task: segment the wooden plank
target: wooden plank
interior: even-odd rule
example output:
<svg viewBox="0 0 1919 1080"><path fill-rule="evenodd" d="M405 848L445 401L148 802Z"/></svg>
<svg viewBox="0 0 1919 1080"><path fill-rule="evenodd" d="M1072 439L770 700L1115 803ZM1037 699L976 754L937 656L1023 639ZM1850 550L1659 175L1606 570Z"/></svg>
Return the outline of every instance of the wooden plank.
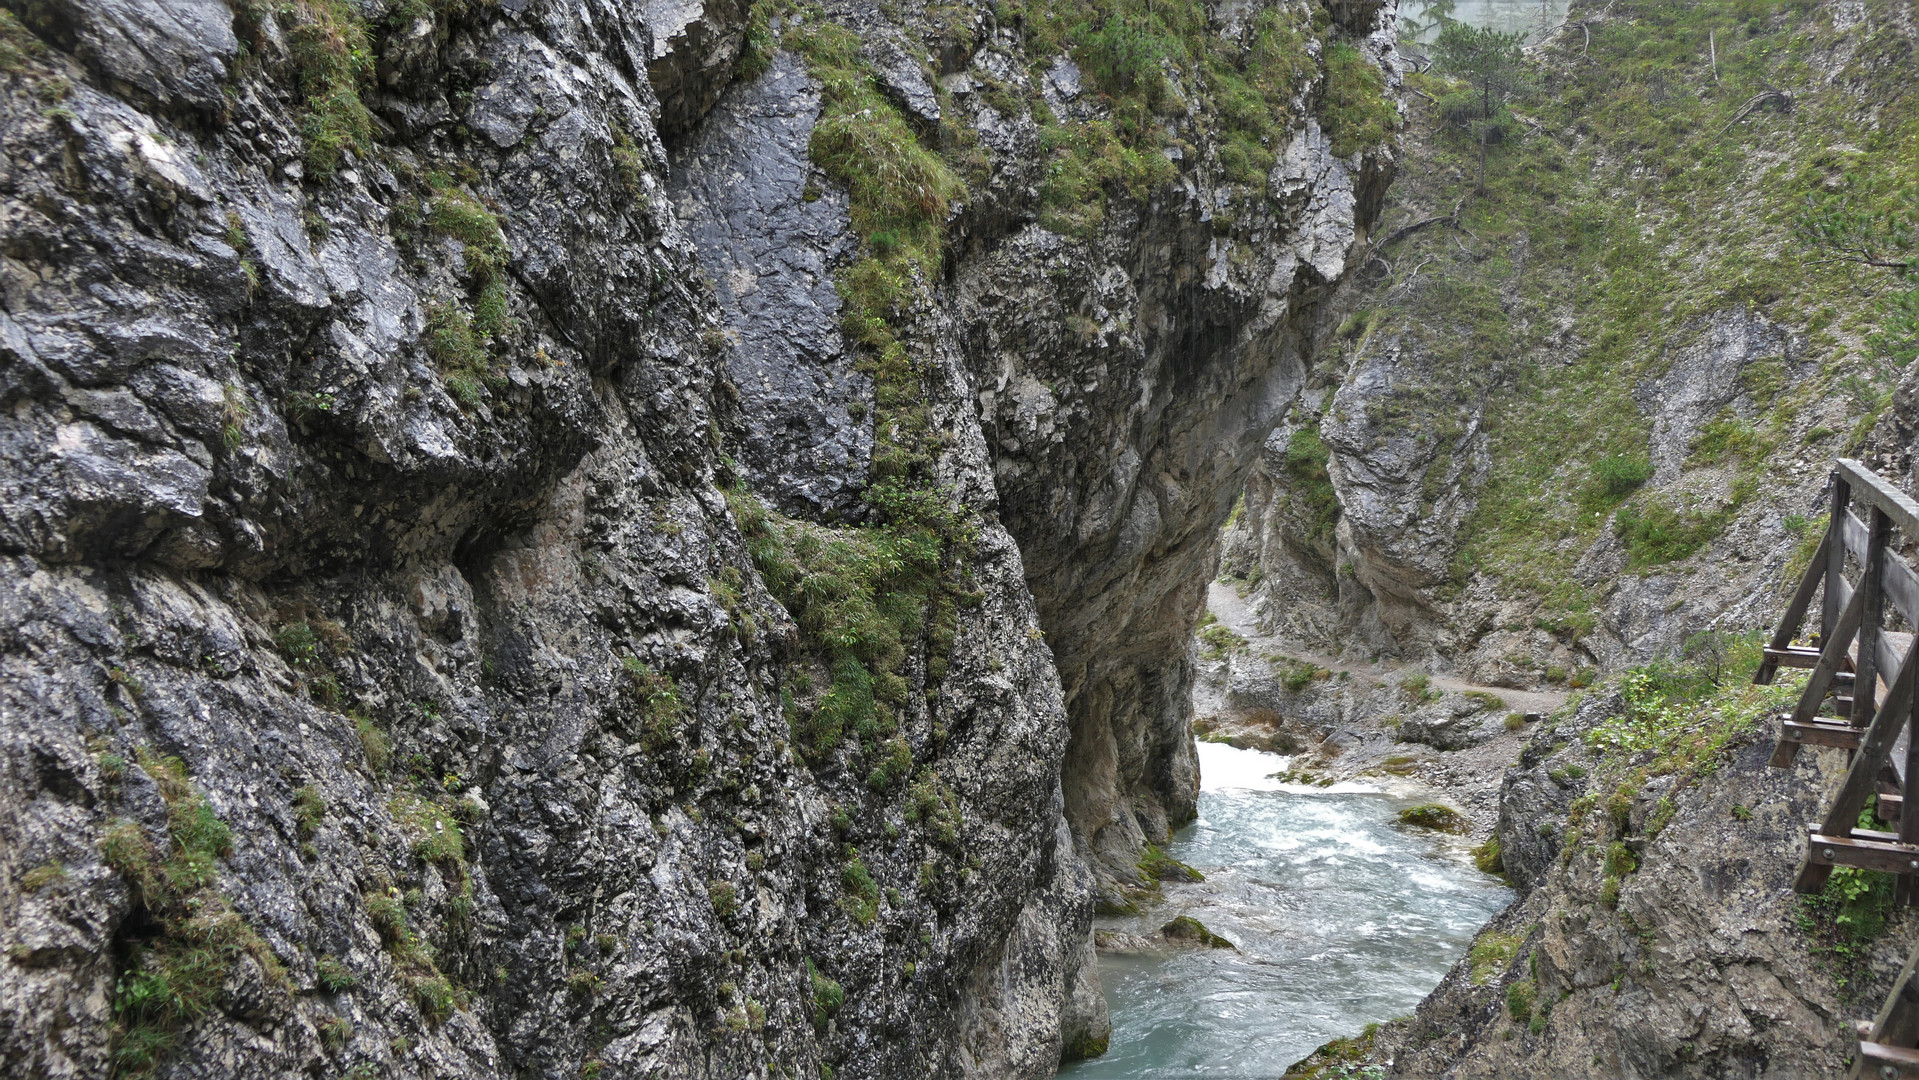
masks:
<svg viewBox="0 0 1919 1080"><path fill-rule="evenodd" d="M1775 631L1762 663L1754 675L1754 683L1769 684L1781 661L1775 659L1775 653L1792 652L1791 643L1798 633L1814 595L1824 575L1827 552L1831 541L1829 528L1804 572L1792 598ZM1808 650L1813 656L1816 663L1817 650Z"/></svg>
<svg viewBox="0 0 1919 1080"><path fill-rule="evenodd" d="M1897 609L1910 623L1919 624L1919 575L1901 558L1894 556L1887 561L1883 586ZM1843 529L1844 540L1847 550L1863 564L1866 558L1869 542L1868 526L1848 511Z"/></svg>
<svg viewBox="0 0 1919 1080"><path fill-rule="evenodd" d="M1862 1040L1859 1044L1854 1070L1850 1075L1865 1080L1919 1080L1919 1051L1876 1042Z"/></svg>
<svg viewBox="0 0 1919 1080"><path fill-rule="evenodd" d="M1811 863L1828 869L1834 866L1849 866L1898 874L1919 873L1919 845L1876 839L1865 839L1833 833L1821 833L1815 825L1810 833L1808 858ZM1889 834L1866 831L1881 837Z"/></svg>
<svg viewBox="0 0 1919 1080"><path fill-rule="evenodd" d="M1919 503L1857 460L1841 458L1836 465L1835 475L1850 487L1852 495L1866 500L1885 512L1898 527L1906 531L1909 536L1919 539Z"/></svg>
<svg viewBox="0 0 1919 1080"><path fill-rule="evenodd" d="M1847 601L1835 624L1829 624L1822 645L1821 657L1812 670L1792 717L1795 722L1803 723L1812 720L1825 697L1832 676L1846 656L1849 644L1858 627L1863 607L1863 593L1854 593ZM1797 754L1797 744L1782 739L1776 746L1769 763L1775 767L1789 767ZM1846 587L1843 576L1828 579L1828 596L1835 596Z"/></svg>
<svg viewBox="0 0 1919 1080"><path fill-rule="evenodd" d="M1810 669L1816 665L1821 651L1813 648L1796 647L1780 648L1767 647L1764 651L1765 661L1779 667L1802 669Z"/></svg>
<svg viewBox="0 0 1919 1080"><path fill-rule="evenodd" d="M1854 754L1845 779L1817 832L1828 837L1842 837L1850 833L1867 799L1875 792L1880 770L1908 719L1913 700L1915 679L1919 679L1919 666L1909 654L1890 687L1883 707L1866 730L1860 747ZM1821 848L1815 847L1801 866L1793 887L1800 892L1816 892L1823 888L1830 873L1830 864L1812 858Z"/></svg>
<svg viewBox="0 0 1919 1080"><path fill-rule="evenodd" d="M1798 745L1824 746L1855 750L1860 742L1861 729L1856 728L1847 723L1833 723L1817 720L1801 722L1786 718L1782 725L1781 737Z"/></svg>

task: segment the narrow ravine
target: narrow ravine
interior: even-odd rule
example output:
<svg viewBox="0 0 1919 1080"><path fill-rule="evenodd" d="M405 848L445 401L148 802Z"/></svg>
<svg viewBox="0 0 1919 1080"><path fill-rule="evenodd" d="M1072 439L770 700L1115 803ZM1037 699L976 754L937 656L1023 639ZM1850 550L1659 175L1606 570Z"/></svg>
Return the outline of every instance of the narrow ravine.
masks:
<svg viewBox="0 0 1919 1080"><path fill-rule="evenodd" d="M1273 1077L1329 1039L1357 1034L1366 1024L1408 1013L1461 955L1477 929L1508 903L1512 893L1471 866L1463 843L1449 836L1401 827L1396 812L1416 800L1358 784L1310 789L1271 780L1289 761L1281 756L1202 742L1199 820L1177 834L1167 853L1206 873L1205 882L1168 888L1167 903L1140 916L1100 920L1109 936L1148 935L1178 915L1192 915L1238 948L1102 952L1101 970L1112 1012L1113 1036L1107 1055L1062 1071L1076 1080L1146 1077Z"/></svg>

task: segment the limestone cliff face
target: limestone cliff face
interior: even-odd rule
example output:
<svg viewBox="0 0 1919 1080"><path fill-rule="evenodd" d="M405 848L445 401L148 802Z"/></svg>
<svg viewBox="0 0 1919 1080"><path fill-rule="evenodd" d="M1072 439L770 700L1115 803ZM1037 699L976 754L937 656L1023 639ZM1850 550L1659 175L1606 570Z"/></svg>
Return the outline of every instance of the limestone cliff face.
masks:
<svg viewBox="0 0 1919 1080"><path fill-rule="evenodd" d="M1352 191L1357 178L1312 132L1281 167L1309 205L1311 226L1298 241L1276 216L1255 224L1250 236L1215 238L1198 212L1152 224L1120 250L1099 254L1132 275L1049 276L1049 268L1071 265L1076 254L1042 233L1016 238L991 262L960 281L988 440L996 444L1003 513L1028 553L1028 574L1059 664L1073 728L1066 767L1069 820L1120 873L1145 840L1159 841L1192 816L1198 783L1189 729L1192 670L1186 642L1215 558L1214 537L1264 435L1291 404L1303 380L1303 328L1311 326L1323 289L1343 272L1345 255L1369 218ZM1098 327L1076 334L1067 315L1086 312ZM1209 263L1212 277L1181 273L1184 268ZM1013 311L1042 313L1038 319L1009 318Z"/></svg>
<svg viewBox="0 0 1919 1080"><path fill-rule="evenodd" d="M961 265L955 284L958 323L994 462L1002 518L1021 544L1029 581L1060 672L1072 731L1063 768L1068 822L1096 858L1103 886L1143 884L1133 863L1144 842L1160 842L1194 815L1198 778L1191 737L1192 632L1217 556L1217 534L1266 434L1292 405L1302 384L1321 303L1374 218L1390 175L1390 159L1370 154L1339 159L1316 122L1311 121L1278 155L1268 201L1195 180L1110 223L1093 239L1076 243L1044 229L1028 227ZM1014 151L1033 136L1015 131Z"/></svg>
<svg viewBox="0 0 1919 1080"><path fill-rule="evenodd" d="M0 11L4 312L0 317L0 641L1 1068L10 1076L164 1073L506 1076L1041 1076L1105 1040L1089 927L1093 892L1192 806L1185 649L1217 525L1269 425L1295 391L1319 291L1342 272L1386 180L1377 147L1336 158L1312 113L1320 83L1309 77L1265 183L1220 181L1211 135L1192 132L1176 175L1072 238L1038 224L1042 126L1004 94L1044 70L1055 114L1098 120L1103 104L987 10L746 12L739 4L69 2ZM863 67L927 141L978 146L971 193L953 204L947 262L891 317L914 377L881 388L867 340L850 338L839 277L863 249L846 190L811 160L825 85L777 41L775 21L856 28ZM902 393L928 430L925 469L951 534L923 608L843 590L876 574L887 522L863 493L897 443ZM791 618L809 582L898 626L855 740L817 736L836 644ZM1372 6L1312 25L1382 62ZM841 574L768 579L781 536ZM746 42L765 63L733 81Z"/></svg>

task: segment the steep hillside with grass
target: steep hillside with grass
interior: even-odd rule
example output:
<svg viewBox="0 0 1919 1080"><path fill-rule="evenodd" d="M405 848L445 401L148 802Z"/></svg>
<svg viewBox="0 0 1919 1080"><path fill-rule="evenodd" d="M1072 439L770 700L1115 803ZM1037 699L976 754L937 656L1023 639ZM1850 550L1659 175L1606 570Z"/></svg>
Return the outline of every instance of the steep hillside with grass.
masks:
<svg viewBox="0 0 1919 1080"><path fill-rule="evenodd" d="M1040 1077L1107 1041L1090 927L1095 896L1123 885L1195 799L1186 649L1217 532L1264 436L1303 378L1325 298L1372 225L1392 166L1391 14L1375 3L638 4L473 0L5 0L0 23L0 681L0 1073L11 1076Z"/></svg>
<svg viewBox="0 0 1919 1080"><path fill-rule="evenodd" d="M1905 475L1907 423L1888 411L1914 352L1913 283L1898 268L1912 257L1919 121L1910 79L1916 29L1910 3L1576 4L1566 23L1528 51L1506 104L1485 120L1473 84L1436 71L1410 76L1405 163L1356 287L1346 290L1302 405L1272 439L1225 547L1224 570L1262 596L1268 622L1310 648L1435 659L1481 681L1526 687L1669 653L1711 622L1743 628L1767 617L1771 592L1805 557L1829 459L1864 454Z"/></svg>

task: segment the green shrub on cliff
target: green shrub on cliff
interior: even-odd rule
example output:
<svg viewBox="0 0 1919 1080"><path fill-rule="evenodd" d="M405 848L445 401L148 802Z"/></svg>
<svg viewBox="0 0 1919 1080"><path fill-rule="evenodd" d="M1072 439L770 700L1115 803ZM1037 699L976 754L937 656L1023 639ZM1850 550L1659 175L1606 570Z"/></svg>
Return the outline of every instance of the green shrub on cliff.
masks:
<svg viewBox="0 0 1919 1080"><path fill-rule="evenodd" d="M1329 469L1331 454L1313 422L1307 421L1288 437L1284 460L1289 480L1288 495L1308 523L1308 534L1314 542L1324 545L1331 544L1340 509L1337 494L1331 482Z"/></svg>
<svg viewBox="0 0 1919 1080"><path fill-rule="evenodd" d="M185 1029L216 1006L230 972L244 954L260 965L273 989L284 990L286 979L279 959L215 887L219 861L232 853L231 830L189 778L182 761L143 750L137 754L140 765L157 786L167 812L169 842L163 850L150 843L140 825L125 818L112 822L99 843L105 861L132 887L134 908L149 929L115 953L117 973L113 993L112 1067L115 1075L144 1075L175 1049Z"/></svg>
<svg viewBox="0 0 1919 1080"><path fill-rule="evenodd" d="M1350 44L1339 42L1328 48L1326 62L1326 89L1321 115L1335 155L1342 158L1385 141L1397 127L1399 115L1393 100L1386 95L1384 76L1378 68L1369 62Z"/></svg>
<svg viewBox="0 0 1919 1080"><path fill-rule="evenodd" d="M807 958L802 962L807 976L812 1006L812 1022L816 1033L823 1036L826 1032L827 1024L844 1004L845 994L841 984L821 973L811 959Z"/></svg>
<svg viewBox="0 0 1919 1080"><path fill-rule="evenodd" d="M1864 967L1894 908L1896 879L1891 874L1842 866L1834 869L1821 893L1800 897L1796 921L1799 930L1810 939L1813 952L1850 1002L1872 979Z"/></svg>
<svg viewBox="0 0 1919 1080"><path fill-rule="evenodd" d="M913 689L905 675L909 649L951 649L951 620L956 618L959 579L947 570L948 550L965 532L954 517L910 518L867 528L833 528L777 515L744 490L736 489L728 496L753 558L769 590L791 613L802 632L821 652L831 681L815 703L795 703L794 730L809 758L822 762L850 735L871 751L897 731L897 717ZM911 761L896 761L875 778L883 788L904 774Z"/></svg>

